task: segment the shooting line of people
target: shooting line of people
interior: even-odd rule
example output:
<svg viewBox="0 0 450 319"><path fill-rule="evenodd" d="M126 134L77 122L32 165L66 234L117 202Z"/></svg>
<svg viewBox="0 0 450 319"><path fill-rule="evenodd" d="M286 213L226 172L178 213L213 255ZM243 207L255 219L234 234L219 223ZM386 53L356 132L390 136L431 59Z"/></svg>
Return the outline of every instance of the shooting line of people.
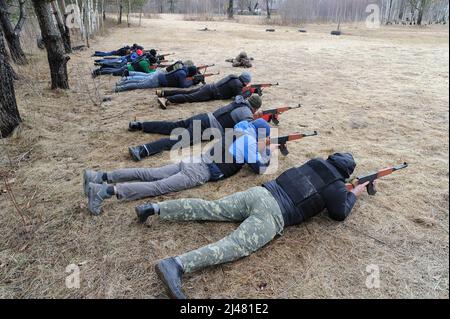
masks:
<svg viewBox="0 0 450 319"><path fill-rule="evenodd" d="M114 89L116 93L139 89L151 89L156 95L157 103L162 109L173 110L183 104L219 100L228 100L225 105L212 112L206 112L179 121L131 121L127 127L130 134L144 133L151 134L171 135L177 129L184 129L188 136L181 135L176 139L164 138L141 145L129 147L130 160L138 161L175 148L186 148L204 141L213 141L213 145L200 155L184 159L176 163L158 167L121 169L113 171L97 171L86 169L83 173L83 191L87 198L89 211L94 215L100 215L105 201L115 198L122 201L133 201L181 191L212 182L219 182L236 174L247 165L254 174L264 174L270 165L273 152L278 149L283 156L290 154L287 148L288 142L318 135L317 131L291 134L285 136L273 137L273 125L280 125L280 114L302 106L263 110L263 90L280 84L252 84L252 73L245 71L238 75L230 74L216 82L206 83L208 77L214 75L206 73L212 65L197 66L190 60L173 62L165 59L171 54L158 54L156 49L145 50L142 46L135 44L108 52L95 52L94 56L103 58L94 62L99 68L92 73L93 77L106 74L122 76ZM183 275L208 267L237 260L258 250L276 237L281 235L286 227L301 224L325 210L333 220L342 221L349 216L358 198L366 192L375 196L377 179L407 167L408 163L386 168L363 176L351 177L357 167L352 153L339 152L324 158L315 158L283 172L276 178L251 188L213 201L198 199L178 199L162 202L150 202L136 206L135 211L139 223L146 223L149 218L158 218L164 221L208 221L241 223L237 229L221 240L177 256L170 257L157 262L155 269L171 297L181 299L187 298L182 288ZM243 52L236 59L226 60L236 67L251 68L253 59Z"/></svg>

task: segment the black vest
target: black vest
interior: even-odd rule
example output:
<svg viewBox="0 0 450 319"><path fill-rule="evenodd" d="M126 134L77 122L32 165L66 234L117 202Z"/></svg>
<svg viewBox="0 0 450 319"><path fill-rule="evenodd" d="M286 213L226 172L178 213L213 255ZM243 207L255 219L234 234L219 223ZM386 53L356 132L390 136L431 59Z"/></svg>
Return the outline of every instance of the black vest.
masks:
<svg viewBox="0 0 450 319"><path fill-rule="evenodd" d="M171 72L165 75L167 83L166 87L178 87L179 85L179 80L177 76L178 73L182 72L186 74L186 71L183 69L178 69L176 70Z"/></svg>
<svg viewBox="0 0 450 319"><path fill-rule="evenodd" d="M224 174L223 178L227 178L232 176L238 173L242 168L246 164L242 163L236 163L236 162L233 156L228 150L231 145L236 141L236 139L244 135L243 133L235 133L232 138L230 133L225 136L218 142L213 146L209 152L210 159L213 159L214 163L220 170ZM221 153L221 158L215 158L219 156L215 153L215 149L220 147Z"/></svg>
<svg viewBox="0 0 450 319"><path fill-rule="evenodd" d="M243 102L239 103L234 102L217 110L213 113L214 116L218 121L224 129L228 128L232 128L238 123L232 118L231 114L234 110L240 107L247 107L252 111L251 107L247 102Z"/></svg>
<svg viewBox="0 0 450 319"><path fill-rule="evenodd" d="M217 82L212 84L216 100L217 99L226 99L231 98L239 94L244 86L244 85L238 76L234 75L230 75L226 77ZM230 83L230 82L234 82L235 83Z"/></svg>
<svg viewBox="0 0 450 319"><path fill-rule="evenodd" d="M314 159L299 167L290 169L285 172L276 179L277 184L286 192L301 214L303 214L303 220L313 217L323 211L326 207L322 192L327 186L339 180L345 180L333 165L322 159Z"/></svg>
<svg viewBox="0 0 450 319"><path fill-rule="evenodd" d="M183 61L178 61L174 63L166 68L166 70L168 73L182 68L184 66L182 62Z"/></svg>

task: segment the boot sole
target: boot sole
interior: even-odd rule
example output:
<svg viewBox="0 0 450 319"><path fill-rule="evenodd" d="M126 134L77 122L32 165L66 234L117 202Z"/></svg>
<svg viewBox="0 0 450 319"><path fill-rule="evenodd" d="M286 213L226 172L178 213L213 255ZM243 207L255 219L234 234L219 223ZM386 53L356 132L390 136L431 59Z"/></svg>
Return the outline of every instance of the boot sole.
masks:
<svg viewBox="0 0 450 319"><path fill-rule="evenodd" d="M141 161L141 158L136 157L136 155L130 147L129 149L129 153L132 158L135 162L137 162Z"/></svg>
<svg viewBox="0 0 450 319"><path fill-rule="evenodd" d="M167 108L167 106L162 102L161 98L158 99L158 103L160 107L160 108L166 110Z"/></svg>
<svg viewBox="0 0 450 319"><path fill-rule="evenodd" d="M99 212L94 212L93 207L91 207L91 201L89 199L94 198L95 198L94 188L90 188L89 191L88 202L88 209L91 214L95 216L97 216L101 214L102 208L100 208Z"/></svg>
<svg viewBox="0 0 450 319"><path fill-rule="evenodd" d="M160 279L164 284L164 287L167 293L171 299L179 299L169 288L167 284L167 281L158 263L155 267L155 270L157 274Z"/></svg>
<svg viewBox="0 0 450 319"><path fill-rule="evenodd" d="M89 184L90 182L88 180L88 175L90 171L88 170L84 170L83 177L83 181L84 193L86 197L89 195Z"/></svg>

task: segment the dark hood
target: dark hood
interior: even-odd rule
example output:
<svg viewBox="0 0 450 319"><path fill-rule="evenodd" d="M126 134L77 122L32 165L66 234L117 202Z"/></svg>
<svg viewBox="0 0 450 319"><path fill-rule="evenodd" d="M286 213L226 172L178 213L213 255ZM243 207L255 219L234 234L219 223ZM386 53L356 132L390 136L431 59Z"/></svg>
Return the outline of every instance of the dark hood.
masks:
<svg viewBox="0 0 450 319"><path fill-rule="evenodd" d="M356 164L352 154L348 153L336 153L328 157L327 161L337 168L338 170L346 180L348 178L353 174Z"/></svg>

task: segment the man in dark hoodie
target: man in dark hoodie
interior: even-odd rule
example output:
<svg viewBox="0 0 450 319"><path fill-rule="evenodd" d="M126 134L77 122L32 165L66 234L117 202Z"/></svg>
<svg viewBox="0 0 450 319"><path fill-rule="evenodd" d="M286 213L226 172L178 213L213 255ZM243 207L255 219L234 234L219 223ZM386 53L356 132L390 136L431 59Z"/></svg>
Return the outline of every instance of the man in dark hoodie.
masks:
<svg viewBox="0 0 450 319"><path fill-rule="evenodd" d="M156 272L164 283L171 297L183 299L186 297L182 290L182 274L196 271L206 267L233 261L249 255L264 246L283 231L286 227L300 224L326 209L333 220L342 221L349 215L358 197L365 192L366 184L358 186L350 192L346 190L345 181L354 171L356 164L351 153L336 153L325 160L318 158L309 161L304 165L287 170L276 179L257 187L214 201L206 201L198 199L184 199L168 201L156 204L146 204L136 207L136 212L141 222L150 216L157 215L163 220L174 221L206 221L243 222L233 233L219 241L175 257L165 259L157 263Z"/></svg>
<svg viewBox="0 0 450 319"><path fill-rule="evenodd" d="M174 122L161 121L143 122L129 122L129 131L142 131L145 133L150 133L167 135L171 135L174 130L179 128L188 130L190 140L186 140L186 147L192 145L205 141L209 141L216 137L220 137L224 135L226 129L230 129L240 122L245 121L253 121L255 113L259 110L262 104L261 98L257 94L250 96L246 101L241 95L237 96L233 102L219 109L212 113L204 113L196 115L188 119ZM135 161L139 161L143 158L157 154L161 152L171 150L173 146L182 141L181 136L177 139L165 138L147 144L134 147L130 147L129 151ZM198 123L199 132L195 132L195 123Z"/></svg>
<svg viewBox="0 0 450 319"><path fill-rule="evenodd" d="M240 76L234 75L230 75L217 82L187 91L172 90L168 91L156 91L159 97L158 102L163 109L166 109L168 105L175 104L203 102L214 100L223 100L230 99L238 95L243 95L243 88L251 82L252 78L250 72L243 72ZM251 93L247 91L244 95L246 99Z"/></svg>

